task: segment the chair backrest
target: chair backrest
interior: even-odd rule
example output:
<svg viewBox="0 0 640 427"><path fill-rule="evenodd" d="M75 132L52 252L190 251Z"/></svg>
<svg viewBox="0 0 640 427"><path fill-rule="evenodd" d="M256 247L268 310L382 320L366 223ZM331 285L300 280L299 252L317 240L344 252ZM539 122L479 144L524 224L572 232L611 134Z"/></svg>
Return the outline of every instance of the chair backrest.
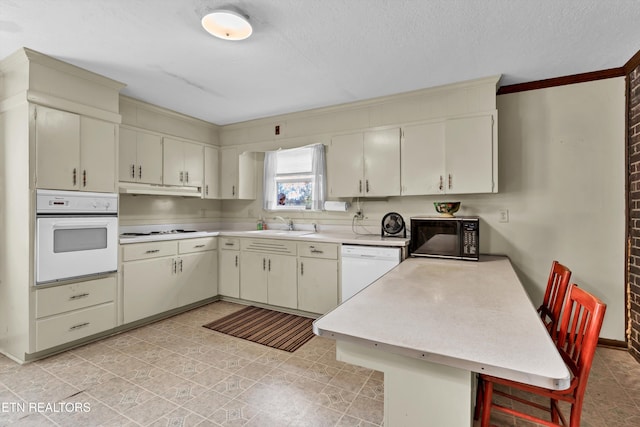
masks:
<svg viewBox="0 0 640 427"><path fill-rule="evenodd" d="M542 305L538 309L541 318L555 342L559 321L560 315L568 288L571 275L571 271L565 266L554 259L548 280Z"/></svg>
<svg viewBox="0 0 640 427"><path fill-rule="evenodd" d="M607 305L596 297L572 283L569 288L563 309L557 341L557 348L574 377L573 381L577 381L576 396L583 396L596 348Z"/></svg>

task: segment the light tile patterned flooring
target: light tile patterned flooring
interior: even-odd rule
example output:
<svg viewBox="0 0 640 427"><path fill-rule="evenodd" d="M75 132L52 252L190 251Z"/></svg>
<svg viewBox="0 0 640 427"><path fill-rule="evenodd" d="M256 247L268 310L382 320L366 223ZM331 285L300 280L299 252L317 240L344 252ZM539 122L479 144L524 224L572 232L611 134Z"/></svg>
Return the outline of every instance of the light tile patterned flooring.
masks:
<svg viewBox="0 0 640 427"><path fill-rule="evenodd" d="M334 341L316 337L293 353L283 352L211 331L201 326L243 307L229 302L217 302L176 316L32 363L20 365L0 355L0 425L49 426L249 426L375 426L382 425L384 390L382 373L335 361ZM588 388L583 420L583 426L640 426L640 365L624 351L599 348ZM510 420L496 419L500 426L522 426Z"/></svg>

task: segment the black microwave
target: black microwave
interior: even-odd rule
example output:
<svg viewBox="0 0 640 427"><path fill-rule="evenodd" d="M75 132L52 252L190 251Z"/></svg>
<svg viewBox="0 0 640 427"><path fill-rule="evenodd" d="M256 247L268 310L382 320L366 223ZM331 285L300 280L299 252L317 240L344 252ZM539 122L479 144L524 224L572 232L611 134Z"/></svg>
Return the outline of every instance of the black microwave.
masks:
<svg viewBox="0 0 640 427"><path fill-rule="evenodd" d="M416 257L432 257L479 261L479 217L424 217L410 217L410 255Z"/></svg>

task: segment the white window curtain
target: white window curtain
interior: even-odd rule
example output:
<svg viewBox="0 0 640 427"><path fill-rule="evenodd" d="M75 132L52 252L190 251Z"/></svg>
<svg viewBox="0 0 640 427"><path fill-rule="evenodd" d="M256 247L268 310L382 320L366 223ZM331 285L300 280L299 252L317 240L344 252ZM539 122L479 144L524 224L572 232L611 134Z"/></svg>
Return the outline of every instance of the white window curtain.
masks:
<svg viewBox="0 0 640 427"><path fill-rule="evenodd" d="M319 211L323 209L324 201L326 197L325 148L323 144L314 144L296 148L265 152L264 166L263 195L264 199L263 206L265 210L277 210L281 209L292 210L302 209ZM310 183L311 190L310 201L306 206L283 206L278 204L278 181L288 180L293 181L299 180Z"/></svg>

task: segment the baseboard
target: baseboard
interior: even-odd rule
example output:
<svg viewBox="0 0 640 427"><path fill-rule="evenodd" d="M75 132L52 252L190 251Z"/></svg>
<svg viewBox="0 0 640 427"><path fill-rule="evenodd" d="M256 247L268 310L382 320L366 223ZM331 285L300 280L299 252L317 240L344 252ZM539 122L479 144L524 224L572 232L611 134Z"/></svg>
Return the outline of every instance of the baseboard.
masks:
<svg viewBox="0 0 640 427"><path fill-rule="evenodd" d="M598 346L605 347L620 349L627 350L629 349L626 341L622 341L603 338L599 338L598 341Z"/></svg>

